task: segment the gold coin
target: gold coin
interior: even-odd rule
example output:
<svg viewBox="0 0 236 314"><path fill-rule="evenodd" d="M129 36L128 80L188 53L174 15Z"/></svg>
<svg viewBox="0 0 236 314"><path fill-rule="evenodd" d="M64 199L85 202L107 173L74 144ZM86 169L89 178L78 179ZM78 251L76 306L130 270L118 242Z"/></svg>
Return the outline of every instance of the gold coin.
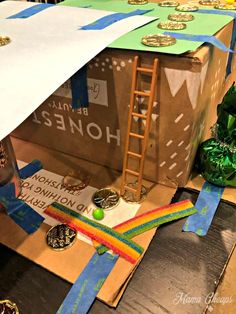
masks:
<svg viewBox="0 0 236 314"><path fill-rule="evenodd" d="M146 188L142 185L140 197L140 199L138 200L135 199L135 194L130 191L126 190L125 189L125 193L122 196L123 199L128 203L141 203L147 196L147 192ZM127 185L134 189L137 189L137 182L133 182L135 183L130 183Z"/></svg>
<svg viewBox="0 0 236 314"><path fill-rule="evenodd" d="M99 208L101 208L105 210L109 210L117 206L119 202L120 198L118 193L114 190L110 188L105 188L97 191L96 191L92 197L92 200L95 206Z"/></svg>
<svg viewBox="0 0 236 314"><path fill-rule="evenodd" d="M180 4L178 2L174 1L161 1L159 4L159 6L166 7L176 7Z"/></svg>
<svg viewBox="0 0 236 314"><path fill-rule="evenodd" d="M236 10L236 6L233 4L217 4L219 5L214 6L215 9L224 10Z"/></svg>
<svg viewBox="0 0 236 314"><path fill-rule="evenodd" d="M172 13L174 14L169 14L168 17L169 20L179 22L186 22L191 21L195 18L194 17L192 14L184 13Z"/></svg>
<svg viewBox="0 0 236 314"><path fill-rule="evenodd" d="M7 36L0 36L0 46L3 46L9 44L11 41L11 39Z"/></svg>
<svg viewBox="0 0 236 314"><path fill-rule="evenodd" d="M86 187L88 186L90 180L90 176L86 174L79 171L71 171L63 178L62 182L62 186L69 190L77 191L82 190Z"/></svg>
<svg viewBox="0 0 236 314"><path fill-rule="evenodd" d="M174 45L176 43L176 39L173 37L168 35L160 34L152 34L154 35L149 35L142 37L141 41L143 45L154 47L158 47Z"/></svg>
<svg viewBox="0 0 236 314"><path fill-rule="evenodd" d="M77 235L77 232L66 224L59 224L49 229L47 233L46 238L47 245L51 248L56 251L61 251L66 249L70 247L75 243Z"/></svg>
<svg viewBox="0 0 236 314"><path fill-rule="evenodd" d="M177 7L176 8L177 11L188 12L193 12L198 10L198 6L186 4L182 4L184 5L180 5Z"/></svg>
<svg viewBox="0 0 236 314"><path fill-rule="evenodd" d="M157 26L159 27L157 28L168 30L181 30L186 28L186 24L184 23L174 22L170 21L166 21L164 22L160 22Z"/></svg>
<svg viewBox="0 0 236 314"><path fill-rule="evenodd" d="M200 0L199 3L200 4L204 6L214 6L220 3L220 1L218 0Z"/></svg>
<svg viewBox="0 0 236 314"><path fill-rule="evenodd" d="M128 4L135 5L141 5L149 3L148 2L148 0L128 0Z"/></svg>
<svg viewBox="0 0 236 314"><path fill-rule="evenodd" d="M9 300L0 300L0 313L3 314L19 314L19 311L15 303L14 303Z"/></svg>

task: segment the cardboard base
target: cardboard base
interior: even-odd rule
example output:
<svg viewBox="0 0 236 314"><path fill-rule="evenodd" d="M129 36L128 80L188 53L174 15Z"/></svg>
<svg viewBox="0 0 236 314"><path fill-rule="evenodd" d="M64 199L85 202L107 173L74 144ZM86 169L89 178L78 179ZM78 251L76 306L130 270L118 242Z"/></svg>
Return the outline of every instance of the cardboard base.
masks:
<svg viewBox="0 0 236 314"><path fill-rule="evenodd" d="M45 235L50 226L42 224L39 230L30 237L7 216L3 212L0 215L0 242L5 245L57 275L73 284L95 251L93 247L81 241L77 241L73 247L62 252L56 252L50 249L46 244L45 239ZM17 158L26 162L30 162L31 160L36 158L41 160L45 169L64 175L69 171L73 169L83 168L90 172L92 176L90 185L99 188L109 185L119 188L119 179L120 173L111 170L86 161L76 159L76 158L50 150L40 146L19 140L13 139L13 144ZM124 259L120 258L98 294L98 298L111 306L116 306L126 286L137 266L131 264ZM143 202L139 212L144 212L153 208L164 205L169 204L175 192L175 189L158 185L152 186L152 182L144 182L144 186L151 189L146 200ZM155 233L155 230L151 230L133 239L147 250L147 249Z"/></svg>

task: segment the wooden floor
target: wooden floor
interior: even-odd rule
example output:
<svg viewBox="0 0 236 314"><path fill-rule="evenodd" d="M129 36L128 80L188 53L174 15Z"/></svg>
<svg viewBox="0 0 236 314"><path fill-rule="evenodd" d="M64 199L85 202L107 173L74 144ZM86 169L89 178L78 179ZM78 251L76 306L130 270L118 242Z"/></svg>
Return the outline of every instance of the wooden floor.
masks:
<svg viewBox="0 0 236 314"><path fill-rule="evenodd" d="M206 307L206 300L209 294L215 291L221 274L236 240L236 211L234 206L221 202L211 228L207 236L200 238L193 234L181 232L183 220L160 227L157 232L146 255L138 268L117 308L113 309L98 301L93 304L90 313L97 314L120 313L124 314L129 313L155 314L164 313L189 313L193 314L203 313ZM71 286L66 282L5 247L0 245L0 299L10 299L17 303L21 314L55 314ZM198 194L184 190L179 190L173 201L189 198L195 201ZM233 302L228 306L227 314L235 309L236 301L235 291L228 289L228 294L232 294ZM214 313L226 313L222 304L214 304L209 313L214 309ZM229 284L236 276L234 271L227 279Z"/></svg>

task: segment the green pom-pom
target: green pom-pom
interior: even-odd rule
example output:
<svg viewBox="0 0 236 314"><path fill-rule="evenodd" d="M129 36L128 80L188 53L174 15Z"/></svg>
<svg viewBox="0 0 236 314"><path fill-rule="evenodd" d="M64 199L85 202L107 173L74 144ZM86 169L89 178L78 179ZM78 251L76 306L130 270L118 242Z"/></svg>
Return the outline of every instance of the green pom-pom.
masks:
<svg viewBox="0 0 236 314"><path fill-rule="evenodd" d="M95 208L97 209L94 209L92 214L94 219L98 220L102 220L104 217L105 216L104 213L103 209L99 208Z"/></svg>
<svg viewBox="0 0 236 314"><path fill-rule="evenodd" d="M199 155L199 167L202 174L205 179L209 182L216 185L223 186L231 186L236 187L236 153L230 152L228 147L224 147L214 139L210 139L200 144Z"/></svg>

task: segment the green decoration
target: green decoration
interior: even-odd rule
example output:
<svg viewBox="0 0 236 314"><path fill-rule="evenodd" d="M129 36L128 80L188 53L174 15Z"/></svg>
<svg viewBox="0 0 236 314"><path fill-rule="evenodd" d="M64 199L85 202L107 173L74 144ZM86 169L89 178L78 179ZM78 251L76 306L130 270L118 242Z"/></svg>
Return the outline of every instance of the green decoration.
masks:
<svg viewBox="0 0 236 314"><path fill-rule="evenodd" d="M92 214L94 219L98 220L102 220L104 217L104 213L103 209L99 208L97 208L93 210Z"/></svg>
<svg viewBox="0 0 236 314"><path fill-rule="evenodd" d="M212 129L212 138L204 142L200 145L198 157L199 159L199 168L204 178L211 183L221 186L231 186L236 187L236 87L233 85L224 96L222 103L218 105L217 112L218 118L216 123Z"/></svg>
<svg viewBox="0 0 236 314"><path fill-rule="evenodd" d="M232 186L236 187L236 153L231 152L227 146L222 146L217 140L212 138L202 143L200 147L199 159L200 169L203 176L207 181L216 185L223 186Z"/></svg>

